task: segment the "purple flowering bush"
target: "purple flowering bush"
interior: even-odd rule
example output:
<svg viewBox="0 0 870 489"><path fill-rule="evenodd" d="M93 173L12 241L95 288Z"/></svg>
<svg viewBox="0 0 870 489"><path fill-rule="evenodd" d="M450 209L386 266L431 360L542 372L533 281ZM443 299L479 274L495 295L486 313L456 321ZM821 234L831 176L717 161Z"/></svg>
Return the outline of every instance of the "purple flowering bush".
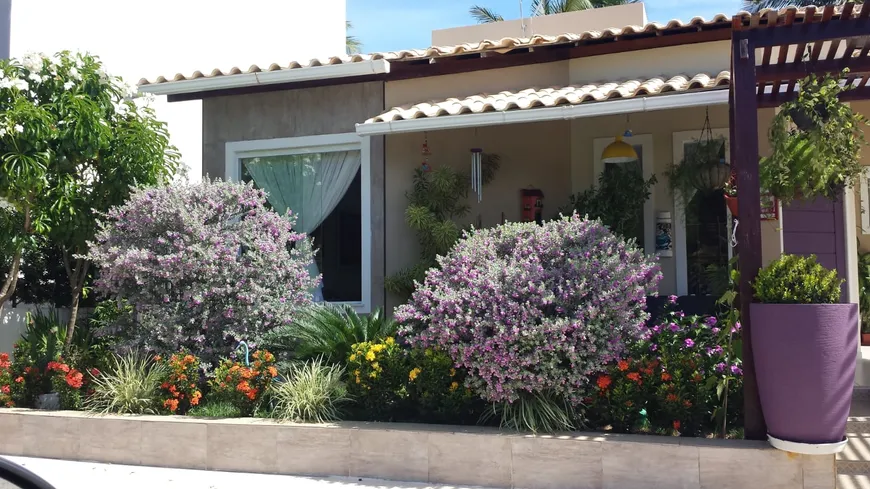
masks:
<svg viewBox="0 0 870 489"><path fill-rule="evenodd" d="M193 185L182 185L136 190L124 205L111 209L101 223L89 256L101 269L95 285L99 292L126 299L135 311L133 324L111 328L107 333L120 336L127 346L161 352L185 349L196 352L209 362L230 353L238 340L257 342L263 334L292 321L299 310L310 303L310 290L320 279L309 277L308 267L313 257L309 246L295 246L307 237L293 231L294 216L281 216L267 208L265 193L251 186L215 180Z"/></svg>
<svg viewBox="0 0 870 489"><path fill-rule="evenodd" d="M742 364L736 352L740 341L740 323L731 324L713 317L688 316L673 307L676 298L672 296L668 309L657 325L645 326L640 340L632 344L625 357L613 363L598 376L596 393L588 399L587 415L591 423L599 427L608 426L617 431L646 431L700 435L721 431L724 420L732 427L738 424L742 408ZM725 402L726 392L728 397L727 410Z"/></svg>
<svg viewBox="0 0 870 489"><path fill-rule="evenodd" d="M401 333L413 346L443 348L458 367L468 370L465 386L487 401L507 407L514 403L537 399L557 399L550 405L578 406L590 388L590 378L624 353L626 342L640 337L647 314L644 309L645 297L653 293L660 278L659 267L632 244L611 233L603 224L574 215L540 225L533 223L509 223L490 229L468 232L447 255L439 258L440 267L430 269L408 304L398 308L395 315L402 328Z"/></svg>

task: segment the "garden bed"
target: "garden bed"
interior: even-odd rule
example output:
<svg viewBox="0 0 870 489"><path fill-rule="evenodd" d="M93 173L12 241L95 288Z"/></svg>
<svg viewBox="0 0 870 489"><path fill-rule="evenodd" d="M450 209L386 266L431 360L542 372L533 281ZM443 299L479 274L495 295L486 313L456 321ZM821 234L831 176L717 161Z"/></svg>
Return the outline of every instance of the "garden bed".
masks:
<svg viewBox="0 0 870 489"><path fill-rule="evenodd" d="M220 420L177 416L97 416L81 412L0 409L0 454L164 467L304 475L326 475L496 487L549 488L739 488L743 487L833 489L835 485L834 457L796 455L772 449L766 443L754 441L573 433L557 436L536 436L479 427L344 422L326 425L278 423L267 419L244 418Z"/></svg>

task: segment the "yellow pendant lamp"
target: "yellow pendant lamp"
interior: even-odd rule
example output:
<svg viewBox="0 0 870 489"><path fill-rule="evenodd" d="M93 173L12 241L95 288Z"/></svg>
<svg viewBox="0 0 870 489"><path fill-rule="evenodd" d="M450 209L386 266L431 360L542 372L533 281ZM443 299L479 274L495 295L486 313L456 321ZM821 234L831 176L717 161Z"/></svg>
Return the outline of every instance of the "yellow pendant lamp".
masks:
<svg viewBox="0 0 870 489"><path fill-rule="evenodd" d="M631 129L627 129L622 136L617 136L614 142L607 146L604 150L601 158L603 163L628 163L638 161L639 157L633 146L624 141L622 137L630 137L633 135ZM630 116L627 116L627 126L630 127Z"/></svg>

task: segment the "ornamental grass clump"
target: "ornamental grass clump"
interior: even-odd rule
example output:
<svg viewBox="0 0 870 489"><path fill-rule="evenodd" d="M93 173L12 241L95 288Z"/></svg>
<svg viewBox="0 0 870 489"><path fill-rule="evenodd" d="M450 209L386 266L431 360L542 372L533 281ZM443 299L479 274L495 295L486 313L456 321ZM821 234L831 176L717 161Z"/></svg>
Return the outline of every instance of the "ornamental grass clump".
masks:
<svg viewBox="0 0 870 489"><path fill-rule="evenodd" d="M122 357L114 357L110 369L91 378L93 392L85 401L84 407L89 411L101 413L134 414L159 414L161 406L161 395L160 386L167 373L164 365L135 354Z"/></svg>
<svg viewBox="0 0 870 489"><path fill-rule="evenodd" d="M456 365L469 372L464 384L483 399L495 403L534 402L534 398L561 399L573 406L580 405L594 375L625 351L625 342L641 338L641 327L649 316L644 309L646 295L653 294L661 275L658 265L647 257L632 243L616 236L600 223L574 215L543 224L511 223L467 234L447 255L439 258L440 269L430 269L424 283L414 294L410 303L399 308L395 314L409 343L416 346L441 348L448 353ZM520 410L527 417L529 409Z"/></svg>
<svg viewBox="0 0 870 489"><path fill-rule="evenodd" d="M320 357L307 362L291 364L285 373L285 381L272 384L273 394L276 402L273 416L286 421L323 423L339 420L342 414L342 405L349 401L347 388L342 379L345 371L341 366L327 363Z"/></svg>
<svg viewBox="0 0 870 489"><path fill-rule="evenodd" d="M320 279L309 275L308 267L312 260L310 246L299 246L306 236L293 231L295 217L279 215L267 207L265 193L249 185L207 180L200 184L171 186L136 190L124 205L111 209L100 224L90 257L100 268L100 276L96 283L98 291L125 299L134 309L135 323L106 332L122 337L129 346L148 351L196 351L206 363L231 354L238 339L256 342L267 332L293 321L297 310L310 304L310 291Z"/></svg>

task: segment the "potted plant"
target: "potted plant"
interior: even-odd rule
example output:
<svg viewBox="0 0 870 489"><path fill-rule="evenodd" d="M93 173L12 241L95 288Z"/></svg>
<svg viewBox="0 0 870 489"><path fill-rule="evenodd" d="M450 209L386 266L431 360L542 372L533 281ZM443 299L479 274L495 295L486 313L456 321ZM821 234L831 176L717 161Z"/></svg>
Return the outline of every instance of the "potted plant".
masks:
<svg viewBox="0 0 870 489"><path fill-rule="evenodd" d="M840 304L842 282L835 271L828 270L817 262L815 256L784 255L760 271L753 284L756 302L751 304L749 311L753 327L751 333L759 394L771 444L776 448L799 453L836 453L845 447L846 421L849 415L857 352L858 304Z"/></svg>
<svg viewBox="0 0 870 489"><path fill-rule="evenodd" d="M732 174L724 187L724 198L727 206L732 216L737 217L738 215L737 181L736 174Z"/></svg>
<svg viewBox="0 0 870 489"><path fill-rule="evenodd" d="M674 165L667 173L671 190L674 195L679 194L684 202L688 202L697 191L708 192L722 189L727 183L731 175L731 169L726 160L726 140L722 137L711 137L707 139L703 138L695 141L687 149L683 159L679 165Z"/></svg>
<svg viewBox="0 0 870 489"><path fill-rule="evenodd" d="M801 81L801 88L795 100L783 104L781 110L774 118L769 130L769 139L772 150L771 156L762 159L760 166L761 185L785 204L796 198L810 199L820 197L835 200L839 198L843 189L852 186L862 172L859 149L866 144L861 126L867 122L863 116L852 111L850 107L840 101L839 97L843 92L851 89L852 85L840 86L840 80L847 72L834 76L810 76Z"/></svg>

